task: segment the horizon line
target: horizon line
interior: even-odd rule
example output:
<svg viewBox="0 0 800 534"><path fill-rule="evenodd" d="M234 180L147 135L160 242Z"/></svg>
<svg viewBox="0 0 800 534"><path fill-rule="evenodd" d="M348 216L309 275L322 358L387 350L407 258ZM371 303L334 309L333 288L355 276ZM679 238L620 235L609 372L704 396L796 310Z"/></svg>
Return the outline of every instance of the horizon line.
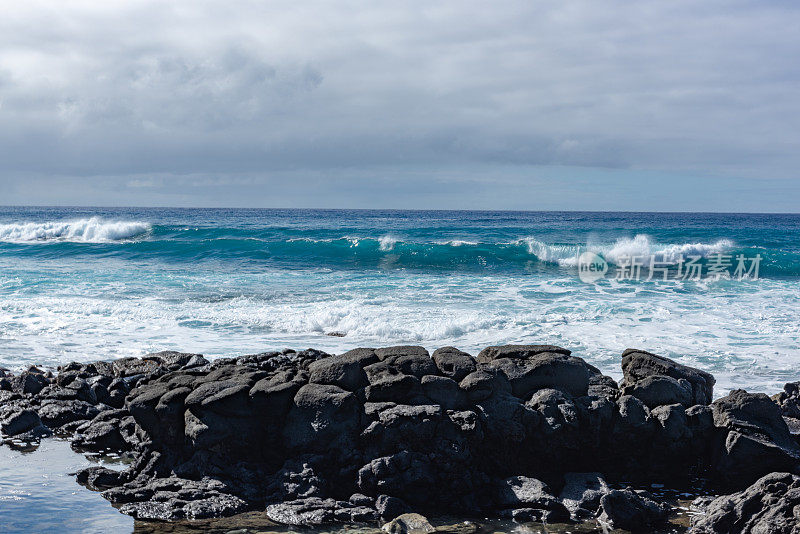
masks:
<svg viewBox="0 0 800 534"><path fill-rule="evenodd" d="M55 208L68 209L133 209L156 210L162 209L181 210L244 210L255 211L259 210L284 211L366 211L401 212L465 212L538 213L590 213L594 214L605 213L650 214L688 214L711 215L800 215L800 212L722 211L661 210L593 210L555 209L532 209L528 210L512 209L492 209L482 208L478 209L458 208L431 209L409 208L340 208L318 207L247 207L225 206L206 207L198 206L153 206L131 205L48 205L26 204L11 204L9 205L0 205L0 209L11 208L28 208L51 209Z"/></svg>

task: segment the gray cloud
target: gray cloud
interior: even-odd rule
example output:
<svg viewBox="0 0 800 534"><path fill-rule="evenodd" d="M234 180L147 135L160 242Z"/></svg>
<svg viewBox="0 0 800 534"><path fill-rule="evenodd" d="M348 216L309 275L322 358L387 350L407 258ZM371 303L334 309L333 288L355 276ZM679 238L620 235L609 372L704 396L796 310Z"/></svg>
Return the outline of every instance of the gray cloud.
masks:
<svg viewBox="0 0 800 534"><path fill-rule="evenodd" d="M636 172L665 173L714 182L745 179L757 183L796 179L800 160L800 65L796 60L800 47L800 9L790 2L693 1L621 2L409 2L403 3L329 2L203 2L179 0L167 4L138 0L103 4L31 2L10 6L0 22L0 181L12 202L45 200L44 195L25 188L21 176L83 181L87 202L100 202L112 175L115 186L150 192L140 202L169 200L177 184L194 191L189 202L205 203L220 198L191 177L204 176L241 192L227 202L269 202L262 192L288 174L313 197L321 174L356 193L369 179L394 192L379 177L390 176L410 193L426 189L418 173L447 177L478 193L494 183L533 184L541 167L614 169L622 180L636 180ZM545 194L574 190L578 181L561 171ZM248 192L249 182L260 184L261 197L253 198Z"/></svg>

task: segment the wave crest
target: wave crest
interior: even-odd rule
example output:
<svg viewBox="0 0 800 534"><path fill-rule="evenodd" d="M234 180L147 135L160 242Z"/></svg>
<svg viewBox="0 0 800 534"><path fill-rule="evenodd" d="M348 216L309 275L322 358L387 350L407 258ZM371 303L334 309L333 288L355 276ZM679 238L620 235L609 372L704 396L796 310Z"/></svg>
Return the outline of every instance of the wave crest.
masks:
<svg viewBox="0 0 800 534"><path fill-rule="evenodd" d="M68 221L56 221L40 223L29 222L21 223L0 224L0 241L20 243L58 241L96 243L119 241L133 238L149 232L151 228L149 223L133 221L105 221L98 217Z"/></svg>
<svg viewBox="0 0 800 534"><path fill-rule="evenodd" d="M529 254L533 255L540 261L568 267L577 266L579 254L587 250L600 254L609 262L617 264L627 257L649 258L653 256L660 261L677 262L680 257L700 256L705 257L714 254L722 253L733 248L735 243L728 239L721 239L712 243L694 243L668 244L654 243L648 235L638 234L631 238L626 237L618 238L613 244L593 245L561 244L547 244L529 236L512 243L519 246L525 246Z"/></svg>

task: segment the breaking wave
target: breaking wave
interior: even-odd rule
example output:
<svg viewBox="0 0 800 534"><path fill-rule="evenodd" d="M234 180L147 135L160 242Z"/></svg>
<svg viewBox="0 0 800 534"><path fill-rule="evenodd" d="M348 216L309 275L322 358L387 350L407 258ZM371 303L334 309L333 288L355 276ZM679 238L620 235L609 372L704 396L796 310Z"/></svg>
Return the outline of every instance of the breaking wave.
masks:
<svg viewBox="0 0 800 534"><path fill-rule="evenodd" d="M4 224L0 224L0 241L21 243L32 242L45 242L49 241L99 243L125 240L140 236L148 232L151 228L149 224L144 222L112 221L105 221L97 217L68 221L58 221L38 223L32 222Z"/></svg>

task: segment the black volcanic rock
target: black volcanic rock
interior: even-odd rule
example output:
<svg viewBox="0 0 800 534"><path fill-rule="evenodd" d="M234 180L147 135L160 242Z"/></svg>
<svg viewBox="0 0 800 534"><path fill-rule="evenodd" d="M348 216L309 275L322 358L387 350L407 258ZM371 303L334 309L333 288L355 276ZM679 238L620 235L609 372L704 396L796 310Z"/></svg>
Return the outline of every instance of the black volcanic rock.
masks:
<svg viewBox="0 0 800 534"><path fill-rule="evenodd" d="M567 521L598 516L608 523L629 528L656 528L666 511L652 496L624 489L611 490L604 480L684 480L697 473L713 475L712 482L741 486L774 469L798 471L800 449L780 415L796 398L791 387L778 405L764 396L735 392L709 406L713 376L642 351L625 352L623 387L565 349L545 344L485 348L476 359L449 346L430 354L420 346L356 349L337 356L314 350L270 352L208 361L200 355L166 352L110 363L66 364L55 377L35 368L16 376L4 370L0 379L0 430L9 437L49 428L71 434L73 447L83 451L118 451L134 462L121 473L100 468L79 472L78 481L99 490L123 512L143 520L180 520L230 515L247 510L265 510L273 520L292 525L389 520L409 512L462 513L509 517L517 521Z"/></svg>
<svg viewBox="0 0 800 534"><path fill-rule="evenodd" d="M312 362L309 366L310 377L309 382L314 383L338 386L349 391L354 391L368 384L367 377L363 367L379 362L378 357L372 349L356 349L338 356L333 356Z"/></svg>
<svg viewBox="0 0 800 534"><path fill-rule="evenodd" d="M552 346L523 345L519 346L492 347L482 350L477 360L488 368L502 372L510 382L513 394L524 401L535 391L545 388L559 389L573 396L582 396L588 393L589 379L598 372L579 358L571 356L568 350Z"/></svg>
<svg viewBox="0 0 800 534"><path fill-rule="evenodd" d="M646 396L642 400L646 403L671 404L680 403L687 407L697 404L708 405L713 401L713 388L715 381L712 375L704 371L680 364L670 359L637 349L628 349L623 352L622 359L623 381L620 385L624 394L640 393ZM653 377L662 377L655 381ZM685 399L687 392L689 397Z"/></svg>
<svg viewBox="0 0 800 534"><path fill-rule="evenodd" d="M442 375L459 382L469 374L476 370L476 360L470 355L454 347L443 347L434 351L432 358L437 368Z"/></svg>
<svg viewBox="0 0 800 534"><path fill-rule="evenodd" d="M777 472L764 476L743 491L711 500L704 499L698 503L703 512L692 517L692 532L700 534L797 534L800 530L800 477L789 473L781 473Z"/></svg>
<svg viewBox="0 0 800 534"><path fill-rule="evenodd" d="M793 439L777 405L766 394L750 394L743 390L734 390L727 396L714 402L712 406L714 424L718 431L713 447L712 456L713 466L719 477L738 485L747 484L772 471L795 471L800 463L800 445Z"/></svg>
<svg viewBox="0 0 800 534"><path fill-rule="evenodd" d="M656 501L652 496L646 492L624 489L622 490L612 490L600 497L600 514L597 521L602 524L606 524L614 528L624 529L637 532L650 531L654 527L661 525L666 521L671 508L667 505Z"/></svg>

